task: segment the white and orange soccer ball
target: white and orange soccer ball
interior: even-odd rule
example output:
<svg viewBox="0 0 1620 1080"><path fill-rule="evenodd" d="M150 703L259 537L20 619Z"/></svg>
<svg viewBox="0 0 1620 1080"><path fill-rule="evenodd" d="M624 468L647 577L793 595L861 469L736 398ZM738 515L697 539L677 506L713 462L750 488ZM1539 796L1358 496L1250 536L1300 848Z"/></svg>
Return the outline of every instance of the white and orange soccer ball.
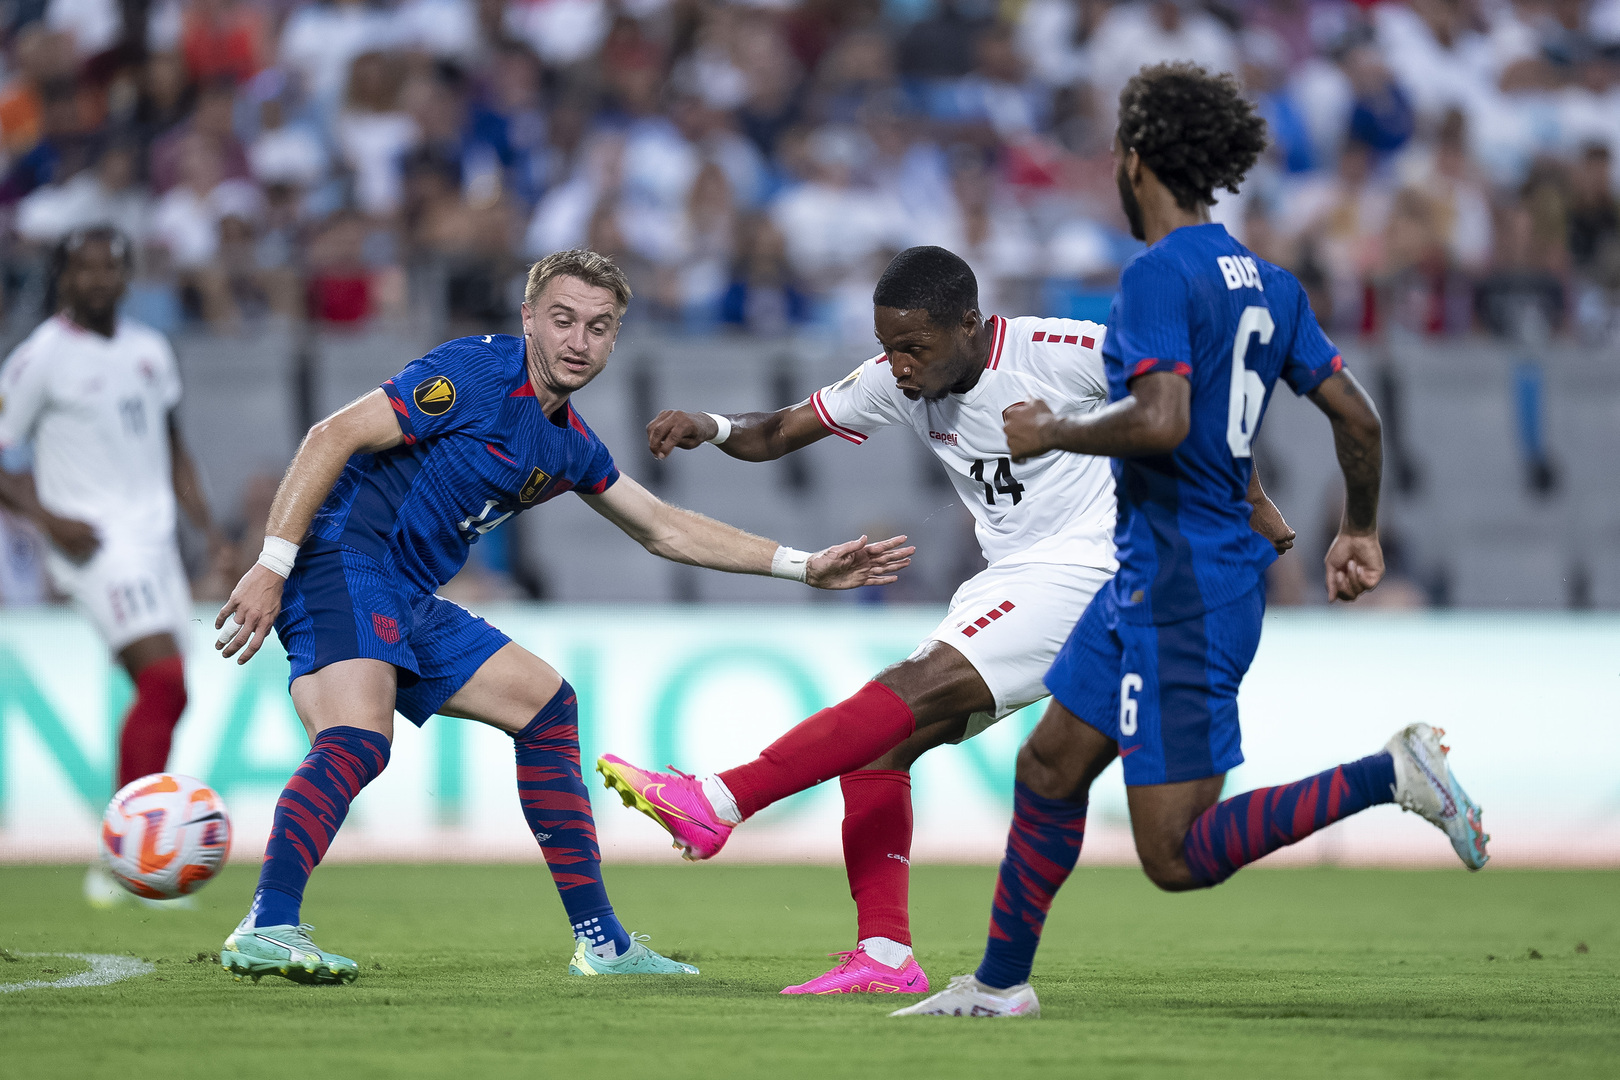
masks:
<svg viewBox="0 0 1620 1080"><path fill-rule="evenodd" d="M224 803L214 791L195 778L179 774L155 773L135 780L116 792L105 811L101 833L101 855L106 866L122 887L139 896L155 900L172 899L196 892L220 870L230 849L231 825Z"/></svg>

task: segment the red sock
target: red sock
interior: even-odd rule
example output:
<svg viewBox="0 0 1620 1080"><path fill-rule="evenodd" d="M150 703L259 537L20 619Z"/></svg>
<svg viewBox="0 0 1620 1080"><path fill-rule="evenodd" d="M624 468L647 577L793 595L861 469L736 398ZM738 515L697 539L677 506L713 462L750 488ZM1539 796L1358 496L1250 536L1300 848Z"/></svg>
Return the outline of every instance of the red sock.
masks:
<svg viewBox="0 0 1620 1080"><path fill-rule="evenodd" d="M870 681L851 697L804 720L765 749L756 760L718 775L732 794L744 819L776 801L868 764L908 738L916 729L911 710L891 688Z"/></svg>
<svg viewBox="0 0 1620 1080"><path fill-rule="evenodd" d="M164 771L172 743L172 735L187 702L182 657L174 655L153 662L142 668L136 678L136 696L124 718L119 750L117 788L148 774Z"/></svg>
<svg viewBox="0 0 1620 1080"><path fill-rule="evenodd" d="M843 823L843 845L851 892L857 906L858 940L882 936L909 946L910 942L908 902L909 882L909 859L913 825L910 773L896 770L861 770L842 775L841 784L846 808Z"/></svg>

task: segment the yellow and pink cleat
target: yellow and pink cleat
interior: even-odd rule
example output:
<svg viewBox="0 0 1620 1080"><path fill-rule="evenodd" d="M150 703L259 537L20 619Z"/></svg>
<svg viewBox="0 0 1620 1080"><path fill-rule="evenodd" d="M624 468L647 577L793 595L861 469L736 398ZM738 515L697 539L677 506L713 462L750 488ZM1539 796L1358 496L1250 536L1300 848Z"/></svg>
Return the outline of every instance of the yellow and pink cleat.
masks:
<svg viewBox="0 0 1620 1080"><path fill-rule="evenodd" d="M720 818L715 812L698 778L674 769L668 773L643 770L613 755L604 755L598 759L596 769L603 777L605 786L619 792L625 806L640 810L671 834L674 846L686 860L696 861L710 858L721 850L735 825Z"/></svg>
<svg viewBox="0 0 1620 1080"><path fill-rule="evenodd" d="M868 955L862 946L853 951L830 954L840 957L840 963L829 971L804 983L787 987L780 992L784 995L858 993L927 994L929 987L927 976L913 957L909 955L900 969L886 966Z"/></svg>

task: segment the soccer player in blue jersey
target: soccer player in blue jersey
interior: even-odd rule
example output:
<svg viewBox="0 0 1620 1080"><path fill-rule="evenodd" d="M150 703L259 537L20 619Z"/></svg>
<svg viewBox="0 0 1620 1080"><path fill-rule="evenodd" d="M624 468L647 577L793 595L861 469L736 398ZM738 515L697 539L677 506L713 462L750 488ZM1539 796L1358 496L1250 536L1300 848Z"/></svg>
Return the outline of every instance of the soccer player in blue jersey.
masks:
<svg viewBox="0 0 1620 1080"><path fill-rule="evenodd" d="M304 888L359 792L388 764L395 710L420 727L433 714L481 721L514 736L521 807L546 859L577 939L569 970L576 974L697 974L697 969L662 957L621 926L604 888L591 808L580 770L576 694L557 671L480 618L434 593L465 564L471 544L512 516L571 490L655 555L717 570L794 578L821 589L892 583L913 552L900 537L869 545L863 538L810 555L662 502L615 468L612 458L569 401L605 367L631 294L625 277L611 261L590 251L564 251L532 266L521 311L524 336L488 335L449 341L310 430L276 493L259 562L242 578L216 621L222 655L247 662L274 627L289 656L291 697L313 745L278 801L253 906L221 950L221 964L239 977L275 974L306 983L351 982L359 973L356 961L316 947L299 915Z"/></svg>
<svg viewBox="0 0 1620 1080"><path fill-rule="evenodd" d="M1378 584L1384 569L1377 528L1382 439L1377 412L1319 327L1297 279L1251 254L1208 215L1217 187L1234 191L1265 145L1264 124L1230 75L1213 76L1189 63L1143 68L1122 91L1115 148L1118 186L1134 234L1149 245L1124 268L1103 351L1112 404L1086 415L1059 419L1040 401L1009 408L1005 430L1015 460L1055 449L1115 458L1119 574L1093 599L1046 676L1053 702L1018 756L1013 821L993 903L987 948L977 973L955 977L947 989L893 1015L1037 1016L1040 1008L1028 979L1047 910L1080 854L1089 785L1117 755L1122 761L1137 851L1149 879L1169 892L1211 887L1250 862L1374 804L1394 802L1442 827L1465 866L1478 870L1487 858L1479 811L1451 776L1437 730L1419 722L1402 729L1380 752L1301 781L1220 800L1226 772L1242 762L1236 692L1258 646L1265 601L1264 574L1277 552L1248 525L1258 484L1250 449L1277 379L1321 408L1332 425L1347 498L1341 527L1325 559L1329 599L1351 601Z"/></svg>

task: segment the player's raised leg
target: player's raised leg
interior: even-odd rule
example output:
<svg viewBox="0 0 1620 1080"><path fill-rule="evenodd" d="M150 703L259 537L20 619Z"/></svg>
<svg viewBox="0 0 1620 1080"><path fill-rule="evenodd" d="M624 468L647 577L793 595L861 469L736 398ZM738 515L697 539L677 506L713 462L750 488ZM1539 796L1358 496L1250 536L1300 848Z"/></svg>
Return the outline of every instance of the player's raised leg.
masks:
<svg viewBox="0 0 1620 1080"><path fill-rule="evenodd" d="M606 785L619 791L626 805L643 811L668 830L686 859L706 859L718 853L735 826L776 801L873 762L922 729L959 722L963 714L994 709L995 702L981 675L954 648L932 640L909 659L889 667L850 697L800 722L748 763L701 779L678 771L661 772L639 768L615 756L604 755L597 764Z"/></svg>
<svg viewBox="0 0 1620 1080"><path fill-rule="evenodd" d="M221 964L239 977L275 974L306 984L352 982L358 975L358 965L353 959L319 949L309 937L313 928L301 922L302 893L315 866L321 861L357 794L384 770L390 755L397 676L395 666L379 660L360 658L338 661L294 680L291 690L294 705L312 740L309 752L278 800L258 887L249 913L221 948Z"/></svg>
<svg viewBox="0 0 1620 1080"><path fill-rule="evenodd" d="M542 850L577 941L569 970L576 975L634 974L698 974L697 968L663 957L644 945L644 936L627 932L617 917L602 878L600 852L588 793L581 771L577 699L573 687L546 662L509 641L485 661L457 692L434 711L484 722L508 732L514 740L518 797L528 824Z"/></svg>

